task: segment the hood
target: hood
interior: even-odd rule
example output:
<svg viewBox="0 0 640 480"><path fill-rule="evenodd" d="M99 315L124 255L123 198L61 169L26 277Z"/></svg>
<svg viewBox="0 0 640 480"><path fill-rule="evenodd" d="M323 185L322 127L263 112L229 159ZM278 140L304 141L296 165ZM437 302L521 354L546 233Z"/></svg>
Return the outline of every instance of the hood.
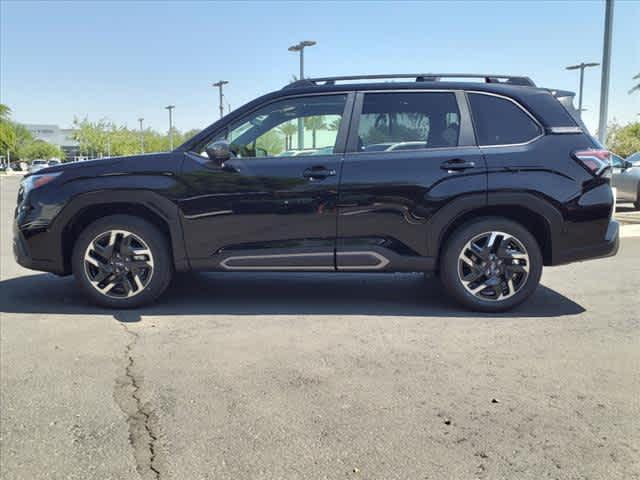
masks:
<svg viewBox="0 0 640 480"><path fill-rule="evenodd" d="M128 156L112 157L84 161L70 162L65 162L61 164L40 169L35 173L40 174L62 172L72 172L78 174L94 175L109 174L121 174L141 171L158 170L165 170L168 162L170 165L175 158L183 154L175 152L163 152L161 153L151 153Z"/></svg>

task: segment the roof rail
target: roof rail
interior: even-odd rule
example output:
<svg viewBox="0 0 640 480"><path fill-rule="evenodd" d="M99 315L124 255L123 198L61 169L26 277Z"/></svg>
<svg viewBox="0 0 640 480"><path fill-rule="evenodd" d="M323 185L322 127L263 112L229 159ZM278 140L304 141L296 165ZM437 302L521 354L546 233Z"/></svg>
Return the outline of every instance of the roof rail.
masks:
<svg viewBox="0 0 640 480"><path fill-rule="evenodd" d="M451 73L420 73L416 74L386 74L364 75L324 77L307 78L293 82L283 88L296 88L321 84L326 85L332 85L339 81L399 79L413 79L417 82L434 81L440 81L447 78L468 78L483 79L485 83L502 83L514 85L528 86L535 87L535 83L527 76L502 75L492 74L473 74Z"/></svg>

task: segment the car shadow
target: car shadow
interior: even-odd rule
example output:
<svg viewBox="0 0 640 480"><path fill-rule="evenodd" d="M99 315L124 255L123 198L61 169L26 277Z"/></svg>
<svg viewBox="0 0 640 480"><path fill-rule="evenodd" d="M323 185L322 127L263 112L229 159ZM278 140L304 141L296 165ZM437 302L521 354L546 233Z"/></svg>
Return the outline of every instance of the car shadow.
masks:
<svg viewBox="0 0 640 480"><path fill-rule="evenodd" d="M0 312L11 313L83 315L92 314L108 314L122 322L136 322L147 315L315 315L365 315L465 317L554 317L579 314L585 311L583 307L555 291L541 285L527 302L508 313L500 314L485 314L464 310L449 300L436 278L415 274L366 274L298 273L190 273L178 275L163 296L154 304L134 310L109 310L94 306L83 296L73 278L59 278L49 274L37 274L0 281Z"/></svg>

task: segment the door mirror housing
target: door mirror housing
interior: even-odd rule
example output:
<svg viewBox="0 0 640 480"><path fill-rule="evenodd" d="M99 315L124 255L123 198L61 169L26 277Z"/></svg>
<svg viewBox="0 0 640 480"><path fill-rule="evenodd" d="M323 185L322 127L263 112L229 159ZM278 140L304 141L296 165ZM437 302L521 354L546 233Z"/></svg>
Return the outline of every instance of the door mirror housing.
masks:
<svg viewBox="0 0 640 480"><path fill-rule="evenodd" d="M220 165L231 158L231 151L229 142L226 140L218 140L206 146L205 150L207 155L211 161L216 163L216 164Z"/></svg>
<svg viewBox="0 0 640 480"><path fill-rule="evenodd" d="M633 163L627 160L623 160L622 164L622 168L625 169L625 170L630 168L633 167Z"/></svg>

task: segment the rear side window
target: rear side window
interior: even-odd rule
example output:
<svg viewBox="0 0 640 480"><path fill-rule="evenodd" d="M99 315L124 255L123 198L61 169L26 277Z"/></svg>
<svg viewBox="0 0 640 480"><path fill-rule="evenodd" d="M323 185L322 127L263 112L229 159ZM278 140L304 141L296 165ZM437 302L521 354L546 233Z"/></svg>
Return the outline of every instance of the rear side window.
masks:
<svg viewBox="0 0 640 480"><path fill-rule="evenodd" d="M541 134L541 130L537 123L519 107L515 103L503 98L483 94L469 93L468 97L470 102L475 129L477 137L477 141L479 146L518 144L528 142Z"/></svg>
<svg viewBox="0 0 640 480"><path fill-rule="evenodd" d="M366 93L358 128L359 151L371 152L378 151L400 151L457 146L460 127L460 116L455 94L439 92L409 93L396 92L392 93Z"/></svg>

